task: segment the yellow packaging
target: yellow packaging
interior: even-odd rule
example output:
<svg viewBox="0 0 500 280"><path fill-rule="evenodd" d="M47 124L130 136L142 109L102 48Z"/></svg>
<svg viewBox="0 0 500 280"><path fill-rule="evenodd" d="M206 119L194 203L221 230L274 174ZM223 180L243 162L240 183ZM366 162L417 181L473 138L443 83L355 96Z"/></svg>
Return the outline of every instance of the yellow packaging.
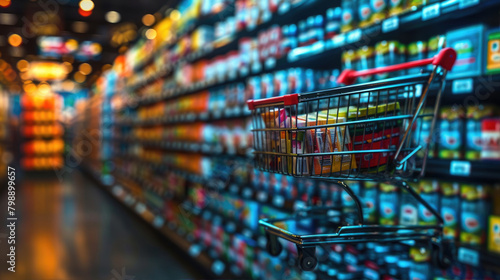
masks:
<svg viewBox="0 0 500 280"><path fill-rule="evenodd" d="M488 250L492 252L499 253L500 253L500 216L496 216L492 215L489 218L489 223L488 244Z"/></svg>

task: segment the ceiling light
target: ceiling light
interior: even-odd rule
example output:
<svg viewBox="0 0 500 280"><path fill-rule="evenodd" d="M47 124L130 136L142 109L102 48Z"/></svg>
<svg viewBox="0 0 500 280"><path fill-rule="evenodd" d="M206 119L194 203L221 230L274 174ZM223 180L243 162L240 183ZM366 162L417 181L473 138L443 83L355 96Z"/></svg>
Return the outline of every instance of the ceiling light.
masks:
<svg viewBox="0 0 500 280"><path fill-rule="evenodd" d="M82 63L79 67L79 72L80 72L85 75L89 75L92 71L92 68L90 64L86 63Z"/></svg>
<svg viewBox="0 0 500 280"><path fill-rule="evenodd" d="M5 8L10 6L11 4L11 0L0 0L0 7Z"/></svg>
<svg viewBox="0 0 500 280"><path fill-rule="evenodd" d="M13 14L4 13L0 13L0 24L5 25L15 25L17 21L17 16Z"/></svg>
<svg viewBox="0 0 500 280"><path fill-rule="evenodd" d="M75 83L70 80L66 80L62 82L62 89L67 92L70 92L74 90L75 88Z"/></svg>
<svg viewBox="0 0 500 280"><path fill-rule="evenodd" d="M78 11L81 16L86 17L90 16L92 13L92 11L83 11L80 7Z"/></svg>
<svg viewBox="0 0 500 280"><path fill-rule="evenodd" d="M174 21L176 21L180 19L181 15L181 13L177 10L173 10L170 14L170 19Z"/></svg>
<svg viewBox="0 0 500 280"><path fill-rule="evenodd" d="M145 33L146 38L151 40L156 38L157 34L156 30L152 29L148 29Z"/></svg>
<svg viewBox="0 0 500 280"><path fill-rule="evenodd" d="M121 17L119 13L115 11L110 11L106 13L105 16L106 21L108 21L110 23L118 23L120 21Z"/></svg>
<svg viewBox="0 0 500 280"><path fill-rule="evenodd" d="M154 16L155 15L149 14L147 14L142 17L142 23L146 26L150 26L154 24L156 20Z"/></svg>
<svg viewBox="0 0 500 280"><path fill-rule="evenodd" d="M93 10L94 8L94 2L93 2L90 0L81 0L79 4L80 9L85 12L89 12Z"/></svg>
<svg viewBox="0 0 500 280"><path fill-rule="evenodd" d="M86 22L80 21L75 21L74 23L73 21L72 27L73 31L77 33L84 33L88 31L88 24Z"/></svg>
<svg viewBox="0 0 500 280"><path fill-rule="evenodd" d="M47 83L43 82L38 85L38 89L39 93L44 94L49 94L51 91L51 86Z"/></svg>
<svg viewBox="0 0 500 280"><path fill-rule="evenodd" d="M30 81L30 82L23 85L23 88L26 93L30 94L34 93L37 89L36 85L34 84Z"/></svg>
<svg viewBox="0 0 500 280"><path fill-rule="evenodd" d="M19 60L17 63L17 67L20 72L24 72L28 70L29 66L29 62L26 60Z"/></svg>
<svg viewBox="0 0 500 280"><path fill-rule="evenodd" d="M22 42L22 39L20 35L16 34L12 34L8 37L8 41L11 46L16 47L20 46Z"/></svg>
<svg viewBox="0 0 500 280"><path fill-rule="evenodd" d="M83 83L86 79L86 76L84 75L80 72L76 72L74 75L74 80L79 83Z"/></svg>
<svg viewBox="0 0 500 280"><path fill-rule="evenodd" d="M67 74L71 73L73 69L73 68L72 64L69 62L64 62L63 65L65 69Z"/></svg>

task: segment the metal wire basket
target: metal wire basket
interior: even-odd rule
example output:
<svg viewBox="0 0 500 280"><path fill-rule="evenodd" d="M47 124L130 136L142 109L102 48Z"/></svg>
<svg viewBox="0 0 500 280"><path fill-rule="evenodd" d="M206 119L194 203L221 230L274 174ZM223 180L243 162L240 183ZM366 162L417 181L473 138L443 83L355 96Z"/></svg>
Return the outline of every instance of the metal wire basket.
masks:
<svg viewBox="0 0 500 280"><path fill-rule="evenodd" d="M357 205L358 215L357 225L339 227L334 233L301 235L286 231L274 224L288 219L274 220L263 219L258 222L264 226L268 235L268 249L272 255L280 254L281 248L278 237L296 243L299 251L299 264L303 270L313 270L317 263L313 253L316 245L328 243L367 242L393 242L405 240L430 240L437 246L437 262L444 265L450 262L443 254L442 243L442 228L443 218L405 182L416 179L424 174L429 146L429 137L422 137L433 133L447 71L451 70L456 58L456 52L450 48L445 48L436 57L392 66L360 71L346 70L339 76L339 82L348 86L327 90L248 101L248 107L252 111L253 127L253 141L256 169L293 176L333 181L343 188L353 199ZM391 183L405 189L437 217L438 224L430 226L392 226L364 225L362 208L359 198L343 180L366 180ZM351 86L358 77L381 76L387 73L434 64L432 72L380 80ZM425 110L430 95L433 99L432 110ZM292 216L289 220L298 219Z"/></svg>

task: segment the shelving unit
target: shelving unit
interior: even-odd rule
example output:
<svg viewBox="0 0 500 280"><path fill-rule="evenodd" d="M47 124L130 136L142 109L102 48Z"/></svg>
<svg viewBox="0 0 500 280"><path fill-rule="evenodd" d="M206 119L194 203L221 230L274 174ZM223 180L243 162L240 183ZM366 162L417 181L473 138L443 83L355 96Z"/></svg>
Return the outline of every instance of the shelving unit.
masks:
<svg viewBox="0 0 500 280"><path fill-rule="evenodd" d="M251 166L251 136L228 133L230 140L224 139L211 142L202 137L187 141L181 132L167 138L163 130L196 123L204 126L221 124L222 129L228 129L230 122L241 122L244 132L249 133L248 119L249 112L243 99L231 105L213 108L206 106L202 109L191 106L172 112L164 112L156 116L139 116L138 110L148 111L155 105L180 103L184 100L195 100L205 91L210 96L212 90L225 86L240 85L247 89L251 77L297 67L319 70L341 69L340 57L343 51L371 45L378 41L400 39L406 42L444 33L454 24L463 25L477 22L479 13L492 13L500 8L500 2L492 0L447 0L419 7L367 27L350 31L305 47L298 47L281 57L268 59L257 66L226 74L222 77L157 90L152 94L141 95L140 91L158 81L169 78L184 65L215 58L238 50L240 38L257 37L260 32L273 26L295 23L312 15L323 14L327 8L340 6L340 1L307 1L302 5L292 6L285 15L273 14L272 18L250 30L243 29L230 36L225 43L213 42L196 51L191 51L158 67L156 60L199 26L212 25L231 16L231 12L205 16L189 24L169 44L161 46L131 69L143 79L124 78L116 71L106 77L111 83L94 89L95 95L75 122L77 130L102 129L100 145L84 162L90 172L113 196L189 254L195 262L218 277L232 279L236 277L268 279L284 277L284 268L273 268L268 264L288 263L296 253L292 249L275 259L265 252L265 237L262 231L255 227L258 217L245 216L246 220L218 210L217 205L195 205L201 201L192 198L197 191L203 198L214 189L216 195L232 196L248 204L271 209L261 215L278 215L292 212L312 202L317 204L326 203L324 196L335 195L328 185L322 189L307 180L291 179L285 183L279 182L282 177L273 177L277 186L288 184L281 189L268 183L273 175L256 173ZM434 158L428 161L427 176L443 180L498 183L500 166L500 161L457 161ZM478 77L448 80L443 99L443 105L460 105L465 96L475 96L478 85L500 83L500 75L485 75ZM247 237L252 245L238 253L227 235L217 235L220 229ZM490 265L499 260L497 254L481 251L480 261L472 263L458 257L461 263L494 269ZM139 129L156 129L163 132L149 139L133 134ZM214 244L224 243L224 250L206 245L204 238L212 240ZM196 225L191 227L171 217L187 215L186 223ZM256 257L259 263L241 264L241 259ZM308 276L296 271L290 273L298 279ZM216 225L208 217L217 216L222 222ZM498 96L492 93L488 100L483 102L498 100ZM191 165L197 163L201 170L193 171ZM150 66L156 70L143 75ZM377 186L377 196L382 192ZM84 139L76 137L75 141Z"/></svg>

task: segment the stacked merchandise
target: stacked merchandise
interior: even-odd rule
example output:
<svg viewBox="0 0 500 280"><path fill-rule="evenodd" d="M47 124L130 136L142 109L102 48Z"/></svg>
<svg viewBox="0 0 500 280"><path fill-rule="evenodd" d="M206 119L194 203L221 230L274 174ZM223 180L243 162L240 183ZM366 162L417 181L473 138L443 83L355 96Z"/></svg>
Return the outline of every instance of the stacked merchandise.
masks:
<svg viewBox="0 0 500 280"><path fill-rule="evenodd" d="M22 154L21 165L26 170L49 170L62 168L63 164L64 140L63 141L64 130L57 117L61 109L61 105L62 99L57 95L52 93L50 94L34 94L30 95L26 94L21 97L21 105L22 111L21 116L21 120L23 124L21 134L24 140L22 146Z"/></svg>
<svg viewBox="0 0 500 280"><path fill-rule="evenodd" d="M258 218L279 218L310 205L331 206L340 214L339 223L352 223L356 205L347 194L328 182L302 179L254 170L251 159L253 140L246 100L333 88L341 69L367 69L430 57L447 45L458 51L457 65L448 76L450 80L444 92L444 99L457 94L472 94L473 90L456 83L465 77L480 78L497 72L498 31L486 33L486 24L448 30L422 31L415 37L408 35L400 37L384 31L366 41L354 40L357 30L368 31L382 22L407 15L417 18L422 29L447 22L426 14L427 8L443 4L418 1L341 1L341 7L322 1L234 1L234 9L227 9L228 1L207 1L185 0L154 27L158 35L154 40L141 39L126 53L122 63L103 76L95 88L95 94L82 113L80 132L95 129L103 130L103 146L86 159L87 166L101 174L111 174L117 183L112 186L112 192L139 213L147 212L153 225L168 236L174 238L197 260L208 257L212 262L204 262L219 278L288 279L464 279L497 279L481 257L476 263L459 254L451 269L441 270L431 265L429 250L425 246L401 244L336 245L317 249L319 265L313 273L296 270L297 248L284 241L282 254L274 258L267 252L265 234L258 224ZM423 180L412 186L445 217L445 234L456 241L458 247L486 254L496 260L500 257L498 238L498 185L484 183L482 178L473 172L469 178L478 182L474 184L455 183L457 176L449 181ZM444 103L436 126L441 132L434 142L430 140L428 119L422 118L421 130L413 135L417 140L424 139L429 143L432 161L467 160L498 166L500 130L496 108L487 100L481 104ZM397 188L384 184L349 182L354 191L362 197L367 221L371 224L400 225L430 224L435 222L433 216ZM300 222L279 226L293 232L318 233L328 230L323 224ZM339 172L353 168L372 168L371 163L354 156ZM333 104L322 104L319 108L325 116L332 110L343 111ZM383 110L398 115L399 104L393 103ZM361 77L358 82L367 82L392 76ZM321 172L318 166L312 165L305 175ZM287 164L270 162L277 168L286 168ZM392 75L417 74L421 69ZM370 117L371 108L366 107L366 117ZM401 20L401 29L410 27ZM321 151L309 146L311 152Z"/></svg>
<svg viewBox="0 0 500 280"><path fill-rule="evenodd" d="M0 159L1 157L0 164L0 169L6 170L7 166L6 165L9 161L6 148L7 148L7 141L9 134L8 135L9 127L8 121L9 109L9 101L7 93L0 88Z"/></svg>

